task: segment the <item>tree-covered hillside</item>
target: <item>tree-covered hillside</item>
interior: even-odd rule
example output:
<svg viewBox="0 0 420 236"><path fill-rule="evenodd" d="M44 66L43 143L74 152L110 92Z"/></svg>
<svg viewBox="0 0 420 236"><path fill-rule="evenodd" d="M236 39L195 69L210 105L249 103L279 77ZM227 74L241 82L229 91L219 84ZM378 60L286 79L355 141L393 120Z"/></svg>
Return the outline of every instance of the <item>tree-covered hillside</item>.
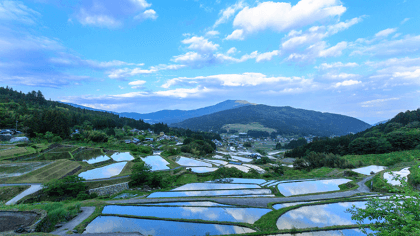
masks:
<svg viewBox="0 0 420 236"><path fill-rule="evenodd" d="M384 124L380 124L371 128L353 135L349 135L333 138L324 138L316 139L311 143L305 145L294 149L285 153L285 157L302 157L311 152L326 153L330 153L343 155L350 154L378 154L396 151L408 150L416 148L420 149L420 109L412 111L408 111L404 113L400 113L392 119Z"/></svg>
<svg viewBox="0 0 420 236"><path fill-rule="evenodd" d="M353 132L354 133L362 131L370 127L370 125L364 122L354 118L342 115L312 111L301 109L297 109L290 107L275 107L264 105L255 105L253 106L247 106L223 111L199 117L188 119L179 123L173 124L173 126L195 130L209 131L210 130L218 131L226 124L247 124L257 122L266 127L276 129L278 134L293 134L306 135L310 134L318 136L343 135Z"/></svg>

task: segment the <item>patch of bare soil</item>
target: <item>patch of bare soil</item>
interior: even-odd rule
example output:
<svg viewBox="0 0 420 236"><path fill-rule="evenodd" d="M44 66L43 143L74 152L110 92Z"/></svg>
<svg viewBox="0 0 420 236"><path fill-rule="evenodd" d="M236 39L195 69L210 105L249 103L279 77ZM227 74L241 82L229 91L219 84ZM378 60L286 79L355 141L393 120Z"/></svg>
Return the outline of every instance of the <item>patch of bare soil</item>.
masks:
<svg viewBox="0 0 420 236"><path fill-rule="evenodd" d="M4 211L0 211L0 232L11 231L16 229L20 227L26 227L30 226L35 223L39 216L38 214L30 212L22 212Z"/></svg>

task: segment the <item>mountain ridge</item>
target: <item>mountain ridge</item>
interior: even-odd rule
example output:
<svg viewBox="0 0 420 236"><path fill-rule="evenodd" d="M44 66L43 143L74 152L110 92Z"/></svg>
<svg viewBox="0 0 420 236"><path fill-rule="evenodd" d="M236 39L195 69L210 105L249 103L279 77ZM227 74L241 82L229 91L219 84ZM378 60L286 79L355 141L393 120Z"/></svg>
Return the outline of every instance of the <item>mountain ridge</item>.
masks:
<svg viewBox="0 0 420 236"><path fill-rule="evenodd" d="M200 117L191 118L171 125L175 127L186 128L193 130L220 130L224 124L232 124L236 123L243 124L247 124L253 122L258 122L266 127L276 129L279 134L312 134L318 136L343 135L353 132L353 133L360 132L372 126L367 123L352 117L325 112L314 111L302 109L297 109L289 106L277 107L265 105L255 105L253 106L246 106L218 112Z"/></svg>

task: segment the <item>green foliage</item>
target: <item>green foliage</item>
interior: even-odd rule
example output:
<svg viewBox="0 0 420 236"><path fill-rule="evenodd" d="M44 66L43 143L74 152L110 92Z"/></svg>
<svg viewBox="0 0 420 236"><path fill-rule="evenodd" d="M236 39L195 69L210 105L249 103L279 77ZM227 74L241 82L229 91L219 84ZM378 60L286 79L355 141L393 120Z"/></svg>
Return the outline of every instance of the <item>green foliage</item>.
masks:
<svg viewBox="0 0 420 236"><path fill-rule="evenodd" d="M378 125L356 134L351 134L340 137L332 138L316 138L310 143L300 147L295 148L285 153L285 157L302 157L312 151L323 153L330 153L342 155L355 154L361 155L366 154L376 154L415 149L420 143L420 109L412 111L408 111L404 113L400 113L387 123Z"/></svg>
<svg viewBox="0 0 420 236"><path fill-rule="evenodd" d="M303 158L299 158L294 161L293 165L295 169L300 170L305 169L309 171L310 170L323 167L338 168L346 169L347 168L354 168L354 165L353 165L346 160L337 155L330 153L326 154L322 153L311 152Z"/></svg>
<svg viewBox="0 0 420 236"><path fill-rule="evenodd" d="M165 151L164 151L167 156L171 156L180 154L181 153L181 149L180 148L172 147L174 146L171 146L167 147Z"/></svg>
<svg viewBox="0 0 420 236"><path fill-rule="evenodd" d="M267 155L267 152L265 150L261 149L256 149L256 152L260 153L262 155Z"/></svg>
<svg viewBox="0 0 420 236"><path fill-rule="evenodd" d="M304 138L298 138L300 139L290 141L290 142L283 147L286 149L293 149L304 145L307 144L307 140Z"/></svg>
<svg viewBox="0 0 420 236"><path fill-rule="evenodd" d="M218 179L235 178L260 178L261 176L255 169L251 169L248 173L245 173L241 171L234 167L229 167L231 168L226 167L222 167L218 169L211 174L211 178L214 180Z"/></svg>
<svg viewBox="0 0 420 236"><path fill-rule="evenodd" d="M195 140L190 142L186 145L181 146L181 150L182 152L191 153L195 155L204 155L208 154L213 153L216 148L215 144L210 140Z"/></svg>
<svg viewBox="0 0 420 236"><path fill-rule="evenodd" d="M136 162L132 168L132 172L130 176L131 180L129 184L131 185L129 186L141 186L147 183L148 183L149 178L151 171L152 166L145 164L145 162Z"/></svg>
<svg viewBox="0 0 420 236"><path fill-rule="evenodd" d="M263 156L259 159L254 160L254 163L257 164L265 164L273 162L267 157L265 156Z"/></svg>
<svg viewBox="0 0 420 236"><path fill-rule="evenodd" d="M70 175L72 176L67 176L62 179L56 180L52 180L45 184L44 186L45 186L43 190L47 195L52 196L63 196L76 197L80 192L84 192L86 189L86 185L83 181L86 180L76 175Z"/></svg>
<svg viewBox="0 0 420 236"><path fill-rule="evenodd" d="M394 178L402 183L402 190L400 194L395 194L390 196L389 200L374 198L369 198L365 209L361 209L354 206L346 211L352 214L352 219L357 221L357 223L363 232L364 233L370 236L377 235L375 236L396 235L420 235L420 197L419 192L415 190L401 178ZM375 222L368 227L375 232L367 234L366 227L362 224L367 219Z"/></svg>
<svg viewBox="0 0 420 236"><path fill-rule="evenodd" d="M132 154L137 155L151 155L153 154L153 150L152 148L148 146L136 145L137 144L130 143L129 145L128 143L129 149L132 153Z"/></svg>
<svg viewBox="0 0 420 236"><path fill-rule="evenodd" d="M242 145L245 147L252 147L252 146L251 142L246 142Z"/></svg>
<svg viewBox="0 0 420 236"><path fill-rule="evenodd" d="M36 231L49 232L53 231L55 229L55 225L60 222L67 221L71 220L74 217L80 212L80 207L81 207L80 203L73 204L66 207L65 206L64 204L60 203L50 203L52 204L47 204L42 207L42 209L47 211L47 216L37 225L36 230Z"/></svg>

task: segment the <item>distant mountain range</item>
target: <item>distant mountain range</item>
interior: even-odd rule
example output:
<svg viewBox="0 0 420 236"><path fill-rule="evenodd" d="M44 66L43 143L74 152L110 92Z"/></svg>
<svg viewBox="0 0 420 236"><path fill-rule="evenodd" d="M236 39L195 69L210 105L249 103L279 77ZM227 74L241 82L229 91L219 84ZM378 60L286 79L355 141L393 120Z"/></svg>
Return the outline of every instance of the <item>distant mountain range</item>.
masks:
<svg viewBox="0 0 420 236"><path fill-rule="evenodd" d="M244 106L256 105L243 100L226 100L226 101L219 103L215 105L197 109L193 110L163 110L155 112L143 114L134 112L124 112L120 113L112 112L112 113L120 115L122 117L132 118L137 120L141 119L148 123L157 123L161 122L163 123L170 124L180 122L187 119L201 116L210 114L221 111L227 110ZM64 103L72 106L80 108L97 111L105 111L70 103Z"/></svg>
<svg viewBox="0 0 420 236"><path fill-rule="evenodd" d="M252 106L247 106L221 111L207 115L188 119L171 125L175 127L188 128L192 130L196 130L207 131L211 130L218 131L226 124L249 124L255 122L259 123L266 127L276 129L278 134L295 134L306 135L310 134L318 136L343 135L347 134L351 132L356 133L371 127L371 125L352 117L336 114L313 111L301 109L297 109L290 107L278 107L263 105L254 105Z"/></svg>
<svg viewBox="0 0 420 236"><path fill-rule="evenodd" d="M383 121L382 121L372 124L372 126L377 126L377 125L386 123L392 119L388 119Z"/></svg>

